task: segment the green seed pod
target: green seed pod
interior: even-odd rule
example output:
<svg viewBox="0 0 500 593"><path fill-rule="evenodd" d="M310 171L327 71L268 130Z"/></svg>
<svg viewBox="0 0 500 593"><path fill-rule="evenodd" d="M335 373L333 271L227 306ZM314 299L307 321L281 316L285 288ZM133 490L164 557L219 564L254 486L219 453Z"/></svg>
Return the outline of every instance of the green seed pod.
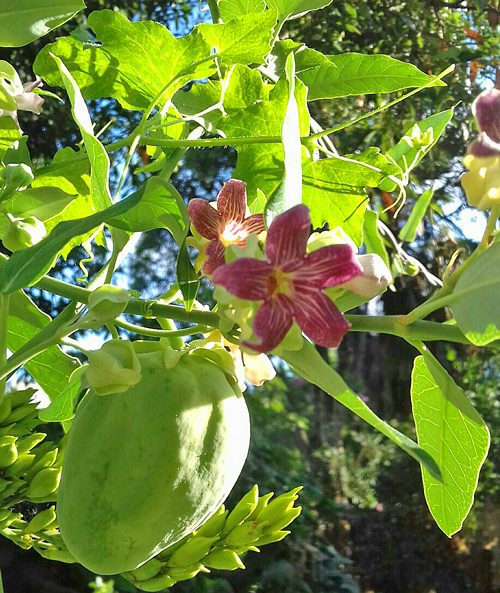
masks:
<svg viewBox="0 0 500 593"><path fill-rule="evenodd" d="M32 480L26 492L27 496L32 499L38 499L45 498L56 492L59 486L61 475L61 468L46 468L37 473Z"/></svg>
<svg viewBox="0 0 500 593"><path fill-rule="evenodd" d="M203 560L205 567L223 570L229 570L244 569L245 567L237 553L233 550L220 548L213 551L207 556Z"/></svg>
<svg viewBox="0 0 500 593"><path fill-rule="evenodd" d="M249 439L249 416L242 394L228 383L225 373L212 362L198 356L184 355L173 368L165 369L162 349L148 352L136 351L141 367L142 380L124 392L101 397L91 392L77 412L70 431L64 458L57 510L62 535L68 548L82 565L98 574L115 574L133 570L194 531L220 507L238 477L247 454Z"/></svg>
<svg viewBox="0 0 500 593"><path fill-rule="evenodd" d="M204 566L201 563L197 562L188 566L182 567L173 567L168 569L168 575L175 581L189 580L190 579L197 575L200 571L204 570Z"/></svg>
<svg viewBox="0 0 500 593"><path fill-rule="evenodd" d="M185 567L197 562L206 556L215 542L219 540L219 536L209 538L196 535L195 537L176 550L168 562L168 566L172 567L179 566Z"/></svg>
<svg viewBox="0 0 500 593"><path fill-rule="evenodd" d="M7 468L4 473L6 477L11 478L9 477L17 476L21 477L25 474L28 469L32 464L35 457L33 454L25 454L23 455L19 455L14 463Z"/></svg>
<svg viewBox="0 0 500 593"><path fill-rule="evenodd" d="M215 514L198 529L195 533L196 537L204 537L209 538L217 536L223 531L228 513L228 511L224 510L224 506L222 505L217 513Z"/></svg>
<svg viewBox="0 0 500 593"><path fill-rule="evenodd" d="M256 521L247 521L240 525L239 525L228 534L224 540L227 545L234 546L248 545L257 541L261 534L266 524L263 524Z"/></svg>
<svg viewBox="0 0 500 593"><path fill-rule="evenodd" d="M154 592L161 591L174 585L176 581L166 574L164 574L145 581L134 583L137 588L149 592Z"/></svg>
<svg viewBox="0 0 500 593"><path fill-rule="evenodd" d="M11 444L0 445L0 468L4 468L8 467L14 463L17 459L18 455L16 446L14 442L10 443Z"/></svg>
<svg viewBox="0 0 500 593"><path fill-rule="evenodd" d="M9 218L2 241L5 247L11 251L14 252L31 247L42 240L46 234L46 230L44 224L38 219L34 217L28 217L26 218Z"/></svg>
<svg viewBox="0 0 500 593"><path fill-rule="evenodd" d="M281 518L275 521L269 525L265 527L265 532L271 534L275 532L280 531L286 527L296 519L301 513L302 507L293 507L284 513Z"/></svg>
<svg viewBox="0 0 500 593"><path fill-rule="evenodd" d="M55 546L50 548L39 552L41 556L47 559L61 562L66 563L75 563L76 561L75 559L69 551L65 549L57 549Z"/></svg>
<svg viewBox="0 0 500 593"><path fill-rule="evenodd" d="M163 568L164 564L158 560L153 558L135 570L128 573L132 578L134 582L137 581L145 581L149 580L158 575Z"/></svg>
<svg viewBox="0 0 500 593"><path fill-rule="evenodd" d="M47 435L44 433L34 433L30 435L19 440L16 445L19 455L23 455L23 454L28 452L45 439Z"/></svg>
<svg viewBox="0 0 500 593"><path fill-rule="evenodd" d="M260 546L281 541L285 537L291 533L290 531L279 531L269 535L262 535L256 543Z"/></svg>
<svg viewBox="0 0 500 593"><path fill-rule="evenodd" d="M226 522L225 531L226 533L232 531L237 526L247 519L256 508L258 501L258 487L256 484L249 493L247 493L237 504L233 510L229 515Z"/></svg>
<svg viewBox="0 0 500 593"><path fill-rule="evenodd" d="M23 530L24 534L34 534L38 532L46 529L56 519L55 506L51 506L50 508L43 511L34 516L31 520Z"/></svg>

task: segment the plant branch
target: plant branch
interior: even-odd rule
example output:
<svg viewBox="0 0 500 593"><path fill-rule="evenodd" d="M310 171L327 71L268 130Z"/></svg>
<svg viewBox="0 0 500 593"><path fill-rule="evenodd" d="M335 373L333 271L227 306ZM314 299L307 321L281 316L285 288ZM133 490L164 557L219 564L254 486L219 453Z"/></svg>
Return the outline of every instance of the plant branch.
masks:
<svg viewBox="0 0 500 593"><path fill-rule="evenodd" d="M198 324L191 327L178 330L166 330L143 327L118 319L113 322L117 326L134 333L147 336L161 338L171 338L207 333L211 329L205 325Z"/></svg>
<svg viewBox="0 0 500 593"><path fill-rule="evenodd" d="M6 364L7 358L7 349L8 327L10 297L11 296L0 293L0 367ZM2 378L0 380L0 403L2 402L4 395L6 383L6 379Z"/></svg>

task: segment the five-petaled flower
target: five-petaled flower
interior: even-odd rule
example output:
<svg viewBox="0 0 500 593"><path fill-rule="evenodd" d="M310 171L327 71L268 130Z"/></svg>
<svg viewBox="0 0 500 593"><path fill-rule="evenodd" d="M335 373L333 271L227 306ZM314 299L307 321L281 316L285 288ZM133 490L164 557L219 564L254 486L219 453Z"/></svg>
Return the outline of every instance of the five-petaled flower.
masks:
<svg viewBox="0 0 500 593"><path fill-rule="evenodd" d="M225 183L217 197L216 208L204 199L193 199L188 203L189 215L195 231L204 238L210 241L206 248L205 255L207 259L203 263L201 269L204 274L211 275L217 268L225 263L225 250L228 245L235 245L239 247L245 247L247 237L251 234L260 234L265 228L262 214L247 215L246 184L242 181L233 179Z"/></svg>
<svg viewBox="0 0 500 593"><path fill-rule="evenodd" d="M322 291L326 289L343 283L363 274L363 269L356 260L354 251L349 244L329 245L307 254L306 249L311 224L309 209L303 205L298 205L278 216L269 227L266 242L266 261L249 258L240 258L217 268L212 277L213 283L221 286L236 297L252 301L262 301L253 320L252 329L259 343L243 340L240 345L257 352L269 352L278 346L292 326L294 319L305 334L316 344L326 347L338 347L344 335L350 327L336 306Z"/></svg>
<svg viewBox="0 0 500 593"><path fill-rule="evenodd" d="M485 210L494 205L500 205L500 91L496 89L491 89L480 94L473 103L472 109L480 131L479 136L471 143L462 163L470 170L462 176L461 183L469 204L479 210Z"/></svg>

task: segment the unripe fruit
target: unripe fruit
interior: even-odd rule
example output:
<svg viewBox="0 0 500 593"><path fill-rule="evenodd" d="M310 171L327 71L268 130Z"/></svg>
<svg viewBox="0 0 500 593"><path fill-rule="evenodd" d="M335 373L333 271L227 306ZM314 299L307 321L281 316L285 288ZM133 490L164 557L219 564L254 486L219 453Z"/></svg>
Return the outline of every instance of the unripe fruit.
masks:
<svg viewBox="0 0 500 593"><path fill-rule="evenodd" d="M142 380L123 393L115 393L100 397L91 392L77 412L69 434L58 497L57 513L62 536L69 550L82 565L97 574L113 574L132 571L169 546L174 544L196 529L217 510L229 493L241 470L247 454L249 441L249 418L244 400L237 387L230 385L224 372L214 363L200 356L184 355L173 368L165 369L162 351L144 352L142 347L137 355L141 364Z"/></svg>

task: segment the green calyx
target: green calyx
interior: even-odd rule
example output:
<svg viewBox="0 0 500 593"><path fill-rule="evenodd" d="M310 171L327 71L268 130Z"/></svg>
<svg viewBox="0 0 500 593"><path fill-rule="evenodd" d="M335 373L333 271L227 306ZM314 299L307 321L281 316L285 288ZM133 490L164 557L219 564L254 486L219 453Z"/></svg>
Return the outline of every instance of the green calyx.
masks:
<svg viewBox="0 0 500 593"><path fill-rule="evenodd" d="M46 230L44 225L41 221L34 217L22 218L17 218L9 217L6 227L6 230L2 241L5 247L11 251L14 252L31 247L42 240L46 234Z"/></svg>
<svg viewBox="0 0 500 593"><path fill-rule="evenodd" d="M129 292L116 286L106 284L93 291L88 300L89 313L89 317L96 321L101 325L111 322L123 312L131 298Z"/></svg>

